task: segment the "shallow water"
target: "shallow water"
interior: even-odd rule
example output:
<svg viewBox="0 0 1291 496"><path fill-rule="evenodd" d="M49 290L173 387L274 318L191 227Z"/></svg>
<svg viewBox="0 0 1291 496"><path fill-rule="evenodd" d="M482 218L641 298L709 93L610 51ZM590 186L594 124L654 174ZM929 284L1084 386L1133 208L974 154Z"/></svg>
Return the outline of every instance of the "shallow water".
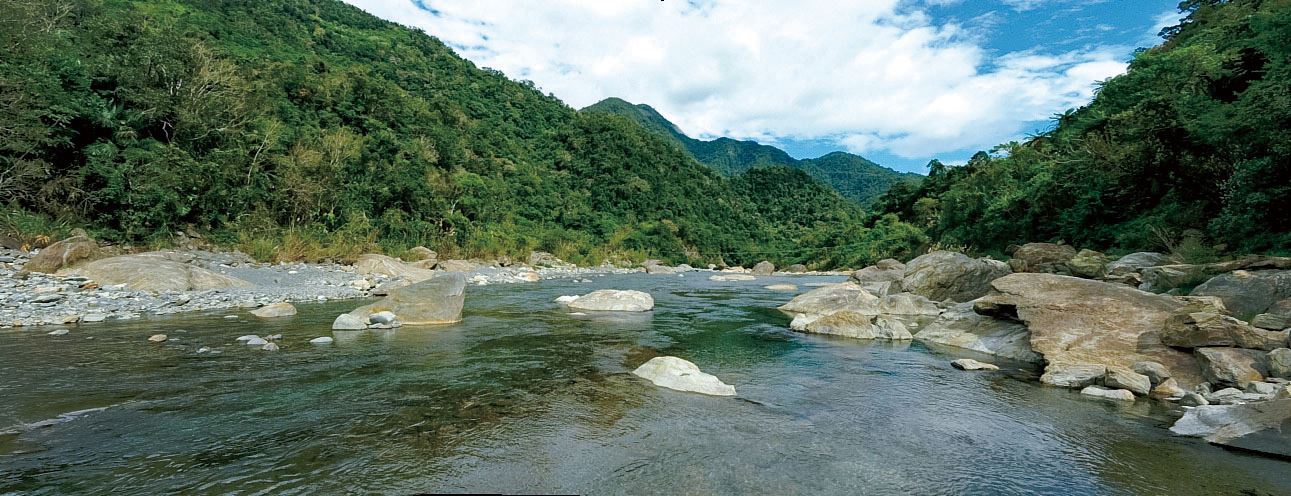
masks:
<svg viewBox="0 0 1291 496"><path fill-rule="evenodd" d="M745 283L713 283L700 273L685 276L602 276L589 285L563 281L468 288L465 321L453 326L339 334L333 346L309 346L307 339L328 334L332 318L360 302L302 305L298 317L280 322L223 319L223 313L73 327L69 336L47 337L49 329L0 331L0 493L277 494L488 492L636 494L1291 494L1291 463L1226 450L1167 433L1173 414L1158 405L1110 405L1023 381L1031 372L967 373L950 369L954 356L915 344L894 345L788 332L786 317L771 309L793 295L761 288L775 282L820 282L839 278L765 278ZM685 358L737 388L737 398L717 398L660 389L629 374L634 367L661 353ZM657 307L650 314L574 317L551 300L562 294L581 294L596 288L643 289L655 295ZM283 350L272 354L233 343L235 336L283 333ZM159 346L144 341L157 331L178 339ZM196 355L199 346L214 347L220 354Z"/></svg>

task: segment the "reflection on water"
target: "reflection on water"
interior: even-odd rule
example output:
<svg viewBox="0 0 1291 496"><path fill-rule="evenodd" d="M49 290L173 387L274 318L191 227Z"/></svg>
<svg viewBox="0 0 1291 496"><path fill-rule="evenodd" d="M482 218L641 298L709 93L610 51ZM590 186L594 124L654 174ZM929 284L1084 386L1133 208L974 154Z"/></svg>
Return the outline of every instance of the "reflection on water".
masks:
<svg viewBox="0 0 1291 496"><path fill-rule="evenodd" d="M296 319L255 323L216 314L74 328L69 336L52 337L39 330L0 331L0 489L0 493L313 493L454 491L703 494L1215 494L1291 492L1291 465L1168 436L1170 413L1145 401L1128 406L1082 400L1076 393L1025 383L1035 372L965 373L949 368L950 350L931 350L918 343L865 342L788 332L787 318L772 309L793 295L762 289L771 282L818 283L828 278L765 278L749 283L715 283L701 277L637 276L598 277L592 285L555 280L533 285L470 287L464 322L450 326L330 333L331 319L360 302L303 306ZM738 398L714 398L659 389L629 374L639 363L664 354L682 356L738 388ZM572 316L552 299L605 287L650 291L658 306L651 314ZM234 337L283 333L283 351L270 353L234 343ZM152 346L144 339L155 332L167 332L173 340ZM306 341L331 334L336 343L319 347ZM205 345L219 353L196 354Z"/></svg>

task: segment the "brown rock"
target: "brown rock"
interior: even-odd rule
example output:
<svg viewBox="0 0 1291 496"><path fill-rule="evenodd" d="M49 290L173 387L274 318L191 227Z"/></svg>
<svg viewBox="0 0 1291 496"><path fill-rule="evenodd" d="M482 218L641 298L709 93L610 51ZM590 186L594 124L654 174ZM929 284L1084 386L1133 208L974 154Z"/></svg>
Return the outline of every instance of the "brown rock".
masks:
<svg viewBox="0 0 1291 496"><path fill-rule="evenodd" d="M58 275L77 275L87 277L103 285L125 284L130 289L140 291L194 291L231 288L245 288L253 286L246 281L175 260L185 258L180 254L161 252L151 252L143 254L120 256L93 261L74 268L59 271Z"/></svg>
<svg viewBox="0 0 1291 496"><path fill-rule="evenodd" d="M1246 388L1251 382L1262 381L1268 373L1267 365L1265 361L1266 353L1254 350L1215 347L1217 348L1199 348L1195 350L1202 371L1208 381L1216 385L1234 386L1240 389Z"/></svg>
<svg viewBox="0 0 1291 496"><path fill-rule="evenodd" d="M1215 347L1232 346L1269 351L1287 346L1288 333L1280 331L1270 331L1257 328L1232 317L1211 313L1198 312L1194 313L1172 315L1166 322L1161 333L1161 340L1165 345L1183 348Z"/></svg>
<svg viewBox="0 0 1291 496"><path fill-rule="evenodd" d="M54 273L61 269L69 267L79 262L91 259L99 255L97 244L91 239L84 236L73 236L50 245L42 250L30 259L23 269L31 272Z"/></svg>
<svg viewBox="0 0 1291 496"><path fill-rule="evenodd" d="M1009 263L1015 272L1048 273L1053 273L1066 270L1066 264L1078 254L1073 247L1049 243L1028 243L1017 249L1013 254L1013 259Z"/></svg>

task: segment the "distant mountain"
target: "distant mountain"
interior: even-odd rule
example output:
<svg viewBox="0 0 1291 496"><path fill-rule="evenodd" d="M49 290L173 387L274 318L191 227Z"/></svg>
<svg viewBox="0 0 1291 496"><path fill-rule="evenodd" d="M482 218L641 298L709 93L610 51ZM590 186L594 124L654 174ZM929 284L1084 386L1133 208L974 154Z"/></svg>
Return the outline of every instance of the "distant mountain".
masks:
<svg viewBox="0 0 1291 496"><path fill-rule="evenodd" d="M778 148L753 142L722 138L710 141L698 140L688 136L649 105L632 103L612 97L582 109L583 112L616 114L630 118L656 134L667 137L699 161L728 176L737 175L756 167L775 166L786 166L803 170L814 178L831 186L845 197L866 205L898 182L918 182L922 176L911 173L902 173L879 165L863 157L845 152L834 152L815 159L797 160Z"/></svg>

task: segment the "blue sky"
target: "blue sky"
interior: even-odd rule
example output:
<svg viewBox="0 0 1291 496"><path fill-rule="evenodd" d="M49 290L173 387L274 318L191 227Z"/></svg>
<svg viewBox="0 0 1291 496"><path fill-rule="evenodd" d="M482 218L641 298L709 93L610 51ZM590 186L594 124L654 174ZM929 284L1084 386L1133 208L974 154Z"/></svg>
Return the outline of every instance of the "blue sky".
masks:
<svg viewBox="0 0 1291 496"><path fill-rule="evenodd" d="M1095 82L1122 72L1134 49L1157 44L1156 31L1176 20L1175 0L816 0L750 2L743 0L544 0L346 0L381 17L418 28L440 38L476 64L500 70L512 78L529 80L577 108L613 96L653 106L691 136L708 139L724 136L776 145L803 159L843 149L900 170L922 172L930 158L960 164L973 153L1045 128L1051 115L1088 102Z"/></svg>

